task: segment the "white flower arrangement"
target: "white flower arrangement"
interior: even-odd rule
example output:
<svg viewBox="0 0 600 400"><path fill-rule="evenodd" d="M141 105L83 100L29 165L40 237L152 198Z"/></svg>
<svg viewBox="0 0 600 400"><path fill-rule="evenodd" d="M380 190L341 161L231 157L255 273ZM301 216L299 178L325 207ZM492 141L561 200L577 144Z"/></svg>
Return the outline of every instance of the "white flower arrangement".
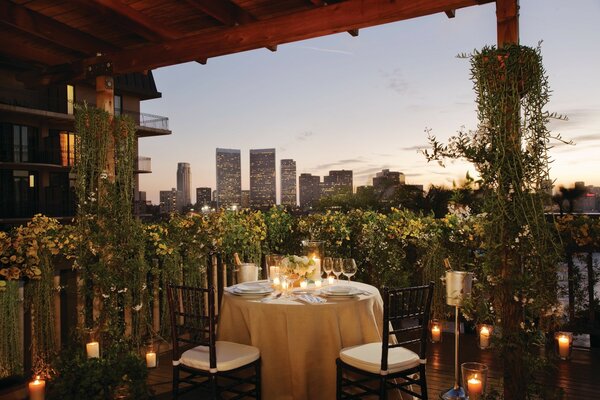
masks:
<svg viewBox="0 0 600 400"><path fill-rule="evenodd" d="M281 267L286 271L291 274L296 274L300 276L305 278L312 274L316 269L316 264L314 260L305 256L301 257L294 255L285 256L281 262Z"/></svg>

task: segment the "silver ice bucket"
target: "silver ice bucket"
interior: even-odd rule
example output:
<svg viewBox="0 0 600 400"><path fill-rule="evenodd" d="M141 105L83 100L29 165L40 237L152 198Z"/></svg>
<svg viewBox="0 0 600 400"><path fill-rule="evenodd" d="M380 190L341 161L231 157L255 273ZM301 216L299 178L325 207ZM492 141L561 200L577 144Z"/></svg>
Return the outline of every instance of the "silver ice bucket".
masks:
<svg viewBox="0 0 600 400"><path fill-rule="evenodd" d="M258 275L259 269L257 265L253 263L243 263L238 265L236 270L237 282L240 283L254 281L258 281Z"/></svg>
<svg viewBox="0 0 600 400"><path fill-rule="evenodd" d="M445 275L446 293L446 300L448 305L453 306L462 306L464 299L470 297L473 279L473 272L457 271L446 271Z"/></svg>

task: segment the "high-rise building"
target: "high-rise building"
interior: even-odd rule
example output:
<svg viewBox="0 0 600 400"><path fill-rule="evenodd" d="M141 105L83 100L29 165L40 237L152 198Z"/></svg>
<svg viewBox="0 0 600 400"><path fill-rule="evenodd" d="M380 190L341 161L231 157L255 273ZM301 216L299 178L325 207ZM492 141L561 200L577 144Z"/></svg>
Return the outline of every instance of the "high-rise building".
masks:
<svg viewBox="0 0 600 400"><path fill-rule="evenodd" d="M275 149L250 149L250 206L254 208L267 208L276 204L276 176L275 153Z"/></svg>
<svg viewBox="0 0 600 400"><path fill-rule="evenodd" d="M280 188L281 192L280 197L280 205L295 206L297 205L297 191L296 162L292 159L282 159L280 162L280 174L281 184Z"/></svg>
<svg viewBox="0 0 600 400"><path fill-rule="evenodd" d="M209 187L198 187L200 188L196 188L196 203L197 207L201 207L205 205L209 205L211 203L212 197L212 189Z"/></svg>
<svg viewBox="0 0 600 400"><path fill-rule="evenodd" d="M299 176L299 189L300 207L307 209L312 207L316 205L320 198L320 177L312 175L307 173L304 173Z"/></svg>
<svg viewBox="0 0 600 400"><path fill-rule="evenodd" d="M159 191L160 209L160 213L165 214L177 212L181 206L178 204L178 200L181 201L181 196L175 187L170 190L164 191Z"/></svg>
<svg viewBox="0 0 600 400"><path fill-rule="evenodd" d="M216 198L218 207L226 207L234 205L240 206L241 202L241 153L239 149L228 149L216 148L216 188L217 194Z"/></svg>
<svg viewBox="0 0 600 400"><path fill-rule="evenodd" d="M382 171L377 173L373 180L373 186L375 194L381 199L387 199L392 197L398 187L405 184L405 176L402 172L392 171L388 169L383 169Z"/></svg>
<svg viewBox="0 0 600 400"><path fill-rule="evenodd" d="M241 195L241 205L240 203L241 208L250 208L250 190L242 190Z"/></svg>
<svg viewBox="0 0 600 400"><path fill-rule="evenodd" d="M329 196L339 194L349 194L353 193L353 172L350 170L333 170L329 171L329 175L323 177L323 182L321 185L321 196Z"/></svg>
<svg viewBox="0 0 600 400"><path fill-rule="evenodd" d="M180 162L177 168L177 191L181 192L181 204L177 205L181 208L191 205L191 174L190 163Z"/></svg>

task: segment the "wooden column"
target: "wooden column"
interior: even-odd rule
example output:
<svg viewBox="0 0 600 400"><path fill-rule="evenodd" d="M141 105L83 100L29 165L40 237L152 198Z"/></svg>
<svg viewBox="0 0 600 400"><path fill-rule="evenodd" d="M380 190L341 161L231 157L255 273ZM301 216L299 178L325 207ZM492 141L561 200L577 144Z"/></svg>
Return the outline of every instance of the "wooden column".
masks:
<svg viewBox="0 0 600 400"><path fill-rule="evenodd" d="M496 0L497 33L498 48L504 47L505 44L519 44L519 0Z"/></svg>

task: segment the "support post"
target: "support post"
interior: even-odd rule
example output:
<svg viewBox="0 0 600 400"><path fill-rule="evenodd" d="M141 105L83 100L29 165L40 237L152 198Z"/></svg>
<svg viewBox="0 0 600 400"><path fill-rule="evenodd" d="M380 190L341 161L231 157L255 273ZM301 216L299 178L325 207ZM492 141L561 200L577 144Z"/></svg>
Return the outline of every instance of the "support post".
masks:
<svg viewBox="0 0 600 400"><path fill-rule="evenodd" d="M502 48L506 44L519 44L519 0L496 0L497 33L498 48Z"/></svg>

